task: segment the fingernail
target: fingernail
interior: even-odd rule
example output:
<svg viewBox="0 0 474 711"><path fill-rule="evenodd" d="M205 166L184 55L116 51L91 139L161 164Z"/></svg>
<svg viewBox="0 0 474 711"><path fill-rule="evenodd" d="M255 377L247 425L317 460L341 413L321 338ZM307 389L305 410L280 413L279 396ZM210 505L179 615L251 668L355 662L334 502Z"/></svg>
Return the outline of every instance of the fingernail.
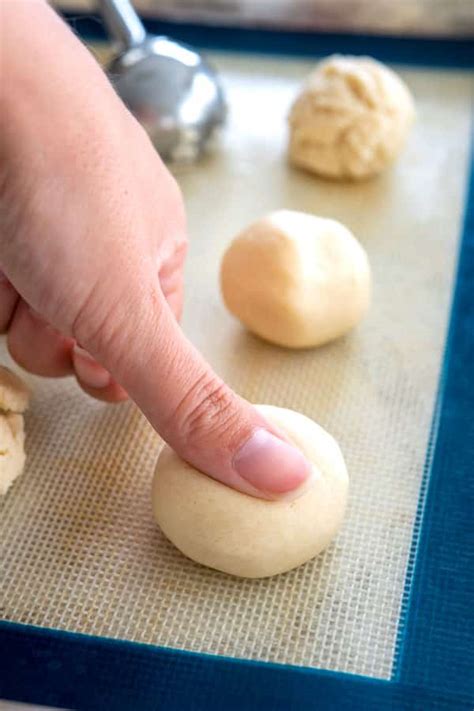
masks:
<svg viewBox="0 0 474 711"><path fill-rule="evenodd" d="M112 381L111 375L99 364L95 361L89 353L76 344L73 348L73 363L76 374L80 381L91 388L100 389L107 387Z"/></svg>
<svg viewBox="0 0 474 711"><path fill-rule="evenodd" d="M283 494L294 490L301 486L311 475L312 467L302 452L292 445L280 439L270 432L264 429L257 429L237 452L233 461L234 468L240 476L260 491L276 494Z"/></svg>

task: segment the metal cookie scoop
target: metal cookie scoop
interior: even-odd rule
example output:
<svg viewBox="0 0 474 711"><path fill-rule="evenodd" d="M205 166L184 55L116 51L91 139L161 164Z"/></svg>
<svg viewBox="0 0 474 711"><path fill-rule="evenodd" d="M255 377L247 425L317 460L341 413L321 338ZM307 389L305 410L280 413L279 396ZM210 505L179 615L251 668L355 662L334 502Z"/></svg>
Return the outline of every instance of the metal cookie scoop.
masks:
<svg viewBox="0 0 474 711"><path fill-rule="evenodd" d="M129 0L99 0L102 15L109 32L118 44L118 53L108 67L109 76L118 94L147 131L161 156L165 161L190 162L196 160L202 153L208 140L216 127L223 122L225 115L225 104L222 90L215 72L193 48L165 37L147 35L145 29Z"/></svg>

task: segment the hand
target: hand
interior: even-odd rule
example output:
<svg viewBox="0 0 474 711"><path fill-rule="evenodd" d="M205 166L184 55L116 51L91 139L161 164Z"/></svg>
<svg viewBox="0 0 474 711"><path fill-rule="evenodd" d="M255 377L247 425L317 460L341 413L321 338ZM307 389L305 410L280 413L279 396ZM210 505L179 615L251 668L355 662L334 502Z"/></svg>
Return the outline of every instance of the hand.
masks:
<svg viewBox="0 0 474 711"><path fill-rule="evenodd" d="M42 0L3 4L2 33L3 65L0 162L0 266L5 276L0 284L0 329L8 334L8 345L13 358L30 372L53 378L74 373L81 386L89 395L112 402L131 396L165 440L187 461L220 481L250 494L272 498L299 487L310 472L306 459L248 403L237 396L216 375L184 336L177 322L182 308L182 269L186 248L185 216L179 190L136 121L123 106L96 62L52 10Z"/></svg>

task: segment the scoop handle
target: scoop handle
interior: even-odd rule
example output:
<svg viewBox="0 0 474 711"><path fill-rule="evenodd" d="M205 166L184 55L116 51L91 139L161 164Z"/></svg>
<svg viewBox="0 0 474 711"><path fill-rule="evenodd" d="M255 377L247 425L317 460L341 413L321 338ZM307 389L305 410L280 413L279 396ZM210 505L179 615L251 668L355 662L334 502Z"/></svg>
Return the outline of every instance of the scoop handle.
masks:
<svg viewBox="0 0 474 711"><path fill-rule="evenodd" d="M110 34L123 50L138 46L144 42L146 38L146 31L142 23L133 6L129 0L98 0L101 14L105 24Z"/></svg>

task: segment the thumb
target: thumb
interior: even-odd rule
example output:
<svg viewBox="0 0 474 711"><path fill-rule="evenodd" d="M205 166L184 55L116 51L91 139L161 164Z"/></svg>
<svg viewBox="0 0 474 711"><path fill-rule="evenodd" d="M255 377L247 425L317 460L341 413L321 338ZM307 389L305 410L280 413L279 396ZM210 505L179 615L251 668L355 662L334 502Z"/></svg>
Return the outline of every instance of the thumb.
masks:
<svg viewBox="0 0 474 711"><path fill-rule="evenodd" d="M116 337L101 338L99 333L90 341L86 337L79 341L113 376L142 410L156 430L181 457L199 470L232 487L252 495L271 499L298 489L310 476L311 468L303 454L285 439L283 434L265 420L254 407L234 393L214 372L184 335L161 294L155 291L150 299L142 291L138 308L127 306L125 318L117 318ZM130 321L130 313L134 313L134 322Z"/></svg>

